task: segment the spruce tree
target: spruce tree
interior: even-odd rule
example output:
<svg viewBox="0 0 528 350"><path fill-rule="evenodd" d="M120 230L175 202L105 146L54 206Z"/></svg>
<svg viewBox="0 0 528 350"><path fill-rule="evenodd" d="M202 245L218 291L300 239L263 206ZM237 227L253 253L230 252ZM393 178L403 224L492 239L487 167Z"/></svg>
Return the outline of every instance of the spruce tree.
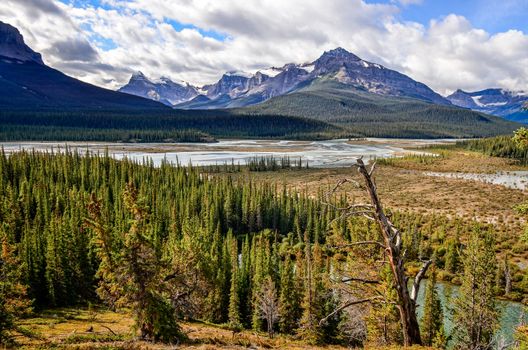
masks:
<svg viewBox="0 0 528 350"><path fill-rule="evenodd" d="M295 283L293 267L289 253L287 253L281 268L280 284L279 311L280 317L279 326L282 333L290 334L297 329L299 321L302 311L300 305L300 297L298 288Z"/></svg>
<svg viewBox="0 0 528 350"><path fill-rule="evenodd" d="M229 231L227 240L228 240L230 248L231 262L231 281L229 297L229 308L228 312L229 322L230 326L236 329L241 329L242 325L240 313L240 276L238 260L238 246L236 238L232 237L232 232Z"/></svg>
<svg viewBox="0 0 528 350"><path fill-rule="evenodd" d="M443 321L444 317L441 302L436 289L436 271L432 269L431 275L427 283L425 294L425 299L423 308L423 316L421 320L421 334L424 345L431 346L435 345L435 341L440 333L443 333Z"/></svg>
<svg viewBox="0 0 528 350"><path fill-rule="evenodd" d="M453 274L457 273L459 268L460 261L459 260L459 255L458 248L459 250L459 245L457 241L451 240L448 244L445 259L445 269L449 272Z"/></svg>
<svg viewBox="0 0 528 350"><path fill-rule="evenodd" d="M457 326L454 330L454 336L458 349L491 349L493 345L493 335L498 325L499 314L494 300L495 272L497 264L492 233L484 231L477 227L470 235L463 257L464 272L458 297L454 301L454 322Z"/></svg>
<svg viewBox="0 0 528 350"><path fill-rule="evenodd" d="M306 232L305 237L306 242L305 255L305 292L302 304L303 312L298 333L304 340L311 344L320 344L324 342L326 334L325 329L319 325L319 321L326 316L325 312L327 292L324 285L321 270L322 259L320 248L316 243L312 252L312 246L308 240L308 235Z"/></svg>
<svg viewBox="0 0 528 350"><path fill-rule="evenodd" d="M15 323L17 318L29 313L31 309L30 307L31 303L27 296L27 288L22 282L22 277L23 267L16 253L16 248L11 239L7 234L5 227L0 226L0 242L1 246L0 257L0 344L9 345L11 338L8 332L16 327Z"/></svg>
<svg viewBox="0 0 528 350"><path fill-rule="evenodd" d="M95 199L90 205L90 212L92 216L90 222L96 234L99 249L98 253L102 261L98 273L102 279L102 283L98 291L101 298L117 307L127 307L131 309L135 320L135 326L139 331L142 339L154 341L171 342L177 342L182 336L179 326L176 321L174 309L162 294L165 280L161 273L163 264L158 258L150 235L149 216L147 208L138 197L138 192L133 184L128 184L123 195L123 201L131 217L128 231L124 235L122 242L112 244L112 236L105 227L105 223L101 221L101 206Z"/></svg>
<svg viewBox="0 0 528 350"><path fill-rule="evenodd" d="M386 346L392 344L402 344L403 340L399 313L396 305L397 295L396 291L394 287L393 276L389 266L386 265L380 269L380 283L378 288L378 292L383 298L382 302L371 306L367 319L367 340L373 344L380 346Z"/></svg>

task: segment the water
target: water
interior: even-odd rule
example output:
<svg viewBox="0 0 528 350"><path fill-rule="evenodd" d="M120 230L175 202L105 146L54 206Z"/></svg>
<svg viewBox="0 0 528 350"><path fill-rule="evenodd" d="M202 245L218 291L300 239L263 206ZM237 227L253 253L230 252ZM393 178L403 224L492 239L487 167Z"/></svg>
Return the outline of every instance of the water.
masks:
<svg viewBox="0 0 528 350"><path fill-rule="evenodd" d="M506 343L511 343L514 339L515 331L523 317L525 322L528 322L528 315L524 314L523 309L523 305L520 303L509 301L497 300L497 306L500 312L499 329L495 335L496 339L502 339L506 341ZM457 297L459 287L454 285L443 283L437 283L437 291L442 303L444 318L444 325L447 336L451 334L454 327L450 310L446 306L452 305L452 301ZM418 310L418 318L420 319L423 314L423 308L421 307L424 303L426 284L427 281L422 281L421 287L417 298Z"/></svg>
<svg viewBox="0 0 528 350"><path fill-rule="evenodd" d="M453 173L431 172L425 172L424 174L429 176L462 179L476 181L504 186L510 188L523 190L527 189L528 183L528 171L502 171L497 173L487 174L465 173Z"/></svg>
<svg viewBox="0 0 528 350"><path fill-rule="evenodd" d="M151 143L133 144L111 143L96 143L18 142L0 143L8 154L23 149L28 150L33 149L41 151L62 151L67 147L72 150L83 152L103 153L106 149L111 156L117 159L127 158L141 161L145 159L152 160L155 165L159 165L164 159L173 163L200 165L213 165L226 163L245 164L254 157L273 156L277 158L288 157L292 160L302 158L303 162L308 162L310 167L345 167L354 164L357 158L362 156L366 159L392 157L404 154L424 152L408 151L403 147L417 146L439 143L453 142L456 140L408 140L386 139L369 139L361 141L335 140L321 141L252 140L223 140L217 143Z"/></svg>

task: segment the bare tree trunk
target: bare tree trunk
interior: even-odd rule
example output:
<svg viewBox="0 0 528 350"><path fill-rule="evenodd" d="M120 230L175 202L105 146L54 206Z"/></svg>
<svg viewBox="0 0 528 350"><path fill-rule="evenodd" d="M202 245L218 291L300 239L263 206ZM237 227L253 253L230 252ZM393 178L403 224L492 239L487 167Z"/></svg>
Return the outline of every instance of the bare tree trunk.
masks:
<svg viewBox="0 0 528 350"><path fill-rule="evenodd" d="M398 297L398 306L402 327L404 342L405 347L415 344L422 345L418 320L416 316L416 299L418 292L420 282L430 264L430 261L426 262L414 280L412 294L407 287L408 278L405 273L404 266L404 254L401 250L402 242L401 233L395 228L387 217L385 213L378 197L376 187L371 176L374 169L374 164L369 172L361 159L357 159L357 165L358 169L365 181L366 187L373 209L373 216L375 220L379 225L383 236L385 248L391 268Z"/></svg>
<svg viewBox="0 0 528 350"><path fill-rule="evenodd" d="M508 263L508 256L506 256L504 262L504 268L505 288L505 294L506 296L510 294L512 286L512 281L510 267Z"/></svg>

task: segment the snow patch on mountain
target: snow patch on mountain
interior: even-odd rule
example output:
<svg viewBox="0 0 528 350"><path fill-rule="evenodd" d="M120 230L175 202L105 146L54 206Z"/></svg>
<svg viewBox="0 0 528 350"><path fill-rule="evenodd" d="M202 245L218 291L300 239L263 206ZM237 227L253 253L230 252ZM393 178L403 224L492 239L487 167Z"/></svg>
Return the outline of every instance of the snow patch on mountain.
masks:
<svg viewBox="0 0 528 350"><path fill-rule="evenodd" d="M274 77L284 71L281 68L271 67L270 68L264 69L259 70L258 73L259 72L270 77Z"/></svg>
<svg viewBox="0 0 528 350"><path fill-rule="evenodd" d="M528 94L523 91L514 91L496 88L472 92L467 92L462 90L458 90L446 98L454 104L454 105L497 116L519 120L519 115L528 115L528 114L523 108L526 103L528 103Z"/></svg>
<svg viewBox="0 0 528 350"><path fill-rule="evenodd" d="M253 75L253 74L248 72L242 71L228 71L230 72L226 72L225 75L230 76L234 76L248 78L248 79L254 76Z"/></svg>

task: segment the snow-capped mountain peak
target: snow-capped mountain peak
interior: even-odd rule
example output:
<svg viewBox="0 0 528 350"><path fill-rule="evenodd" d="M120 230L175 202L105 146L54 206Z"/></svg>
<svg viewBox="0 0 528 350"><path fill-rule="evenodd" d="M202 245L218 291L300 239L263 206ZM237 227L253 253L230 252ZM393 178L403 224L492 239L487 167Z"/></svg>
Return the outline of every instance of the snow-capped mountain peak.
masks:
<svg viewBox="0 0 528 350"><path fill-rule="evenodd" d="M270 77L274 77L284 71L283 70L283 69L275 67L269 67L271 68L262 69L257 72L257 73L259 72Z"/></svg>
<svg viewBox="0 0 528 350"><path fill-rule="evenodd" d="M183 81L174 81L167 77L163 76L157 79L150 79L140 71L132 73L130 80L126 85L119 89L119 91L135 95L152 99L163 103L167 105L171 106L190 100L198 95L198 89Z"/></svg>
<svg viewBox="0 0 528 350"><path fill-rule="evenodd" d="M130 80L137 80L139 79L148 80L144 74L143 72L139 71L135 71L131 76Z"/></svg>

